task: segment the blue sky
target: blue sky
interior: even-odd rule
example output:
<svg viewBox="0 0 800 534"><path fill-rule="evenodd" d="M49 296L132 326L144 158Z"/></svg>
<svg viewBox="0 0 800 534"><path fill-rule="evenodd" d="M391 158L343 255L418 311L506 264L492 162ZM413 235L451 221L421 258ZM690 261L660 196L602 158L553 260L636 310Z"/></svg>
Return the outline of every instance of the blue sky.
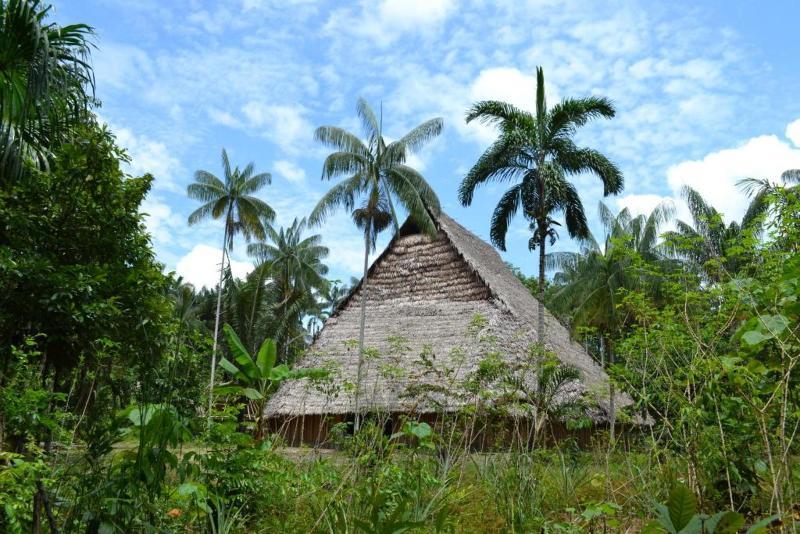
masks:
<svg viewBox="0 0 800 534"><path fill-rule="evenodd" d="M494 136L488 128L464 124L464 111L473 101L492 98L532 107L536 65L544 67L550 103L566 96L606 95L616 103L618 117L585 127L576 140L605 152L623 169L627 184L622 196L605 200L612 208L646 212L661 201L673 201L681 215L680 186L693 185L731 218L740 217L747 202L734 185L743 176L774 178L784 169L800 167L800 40L795 38L800 2L678 2L515 0L510 1L390 0L352 3L336 2L241 0L218 2L195 0L84 0L55 2L58 22L86 22L97 29L97 49L93 54L101 116L132 156L131 173L151 172L157 179L144 207L159 260L198 285L215 283L222 228L213 222L189 228L185 220L197 204L185 198L185 188L198 168L221 174L220 151L224 146L235 164L255 162L257 170L272 172L274 182L260 195L276 209L280 225L307 214L329 185L318 178L326 150L313 141L313 128L328 123L357 130L354 107L360 95L377 107L382 100L386 135L395 138L425 119L440 116L446 121L444 133L411 161L431 183L448 213L483 238L487 238L490 213L503 190L503 183L480 189L471 208L460 207L455 196L459 181ZM359 273L363 243L345 213L340 213L320 230L330 249L331 276L345 280ZM512 229L505 259L533 274L536 260L527 250L528 227L520 217ZM603 192L596 178L583 176L575 179L592 222ZM240 241L235 252L234 272L246 272L249 261ZM556 249L573 247L564 234Z"/></svg>

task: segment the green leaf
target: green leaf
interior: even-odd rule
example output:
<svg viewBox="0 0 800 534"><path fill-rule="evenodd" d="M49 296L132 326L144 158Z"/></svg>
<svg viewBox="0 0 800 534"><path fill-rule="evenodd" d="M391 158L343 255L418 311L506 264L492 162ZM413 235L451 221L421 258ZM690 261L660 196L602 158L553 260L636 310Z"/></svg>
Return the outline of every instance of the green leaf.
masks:
<svg viewBox="0 0 800 534"><path fill-rule="evenodd" d="M186 496L191 495L197 493L198 489L197 483L189 482L185 482L178 487L177 491L178 495L182 496Z"/></svg>
<svg viewBox="0 0 800 534"><path fill-rule="evenodd" d="M783 315L778 314L776 315L763 315L759 317L760 321L772 336L778 335L784 331L789 325L789 320Z"/></svg>
<svg viewBox="0 0 800 534"><path fill-rule="evenodd" d="M269 376L269 380L274 382L278 382L283 380L288 377L293 375L287 365L283 364L273 367Z"/></svg>
<svg viewBox="0 0 800 534"><path fill-rule="evenodd" d="M705 524L709 533L723 534L736 534L744 525L744 517L739 513L731 511L717 513Z"/></svg>
<svg viewBox="0 0 800 534"><path fill-rule="evenodd" d="M756 345L761 343L772 338L772 335L765 335L759 331L755 330L751 330L746 332L742 335L742 339L749 345Z"/></svg>
<svg viewBox="0 0 800 534"><path fill-rule="evenodd" d="M222 357L219 361L218 365L226 371L235 377L240 378L246 378L241 372L233 363L226 359L227 358Z"/></svg>
<svg viewBox="0 0 800 534"><path fill-rule="evenodd" d="M257 359L256 363L262 378L269 377L277 358L276 342L272 339L266 339L262 344L257 355Z"/></svg>
<svg viewBox="0 0 800 534"><path fill-rule="evenodd" d="M780 516L774 515L763 519L749 527L746 534L762 534L766 532L768 527L778 520L779 520Z"/></svg>
<svg viewBox="0 0 800 534"><path fill-rule="evenodd" d="M730 371L734 369L741 360L741 358L724 356L720 358L722 366L725 371Z"/></svg>
<svg viewBox="0 0 800 534"><path fill-rule="evenodd" d="M243 388L243 393L248 399L253 400L259 400L263 399L263 397L260 392L252 388Z"/></svg>
<svg viewBox="0 0 800 534"><path fill-rule="evenodd" d="M219 386L215 387L215 393L221 395L235 395L239 396L245 394L243 393L244 387L237 385L228 385L226 386Z"/></svg>
<svg viewBox="0 0 800 534"><path fill-rule="evenodd" d="M695 495L684 485L680 484L675 487L670 494L667 503L670 519L676 531L680 531L687 526L693 517L697 512L697 505Z"/></svg>
<svg viewBox="0 0 800 534"><path fill-rule="evenodd" d="M667 531L664 526L663 526L657 521L651 521L645 525L642 530L642 534L662 534Z"/></svg>
<svg viewBox="0 0 800 534"><path fill-rule="evenodd" d="M234 358L241 368L241 372L250 380L254 380L258 378L258 370L250 355L246 349L238 336L230 325L226 323L223 328L227 338L229 347Z"/></svg>
<svg viewBox="0 0 800 534"><path fill-rule="evenodd" d="M679 534L704 534L704 519L708 516L693 515L687 524L683 528L679 530Z"/></svg>
<svg viewBox="0 0 800 534"><path fill-rule="evenodd" d="M412 423L410 426L410 432L419 439L422 440L431 436L433 432L429 424L423 422L421 423Z"/></svg>

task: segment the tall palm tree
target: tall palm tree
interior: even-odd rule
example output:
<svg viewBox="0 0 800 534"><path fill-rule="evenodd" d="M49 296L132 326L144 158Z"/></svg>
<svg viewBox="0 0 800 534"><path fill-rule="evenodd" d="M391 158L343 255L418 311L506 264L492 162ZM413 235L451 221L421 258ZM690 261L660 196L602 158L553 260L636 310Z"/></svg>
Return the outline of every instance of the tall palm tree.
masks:
<svg viewBox="0 0 800 534"><path fill-rule="evenodd" d="M573 328L580 326L594 327L598 334L602 365L614 365L614 351L612 335L623 327L625 320L619 312L620 291L640 286L644 282L637 272L631 269L635 254L648 261L661 261L657 241L661 226L670 220L673 208L664 204L658 206L647 216L631 217L629 210L624 209L615 216L601 201L599 210L605 233L602 246L591 234L581 241L581 251L551 253L545 258L549 268L560 268L561 272L557 277L564 285L553 294L553 300L559 302L563 308L571 310L571 324ZM609 383L610 423L611 440L615 437L615 418L614 385Z"/></svg>
<svg viewBox="0 0 800 534"><path fill-rule="evenodd" d="M359 395L364 344L367 291L368 255L375 248L377 236L392 224L397 232L399 225L394 203L399 203L421 230L433 237L437 232L431 213L438 214L440 207L438 197L422 175L406 164L407 157L442 132L442 118L427 120L399 139L387 144L383 136L382 117L378 118L365 99L358 99L356 110L366 137L364 142L356 135L336 126L322 126L315 131L315 138L334 150L323 163L322 180L328 180L340 177L344 178L326 193L311 213L309 220L311 224L318 225L335 209L342 207L351 212L353 220L364 236L364 266L361 284L361 312L358 348L359 354L356 396L356 430L359 423ZM355 208L360 198L360 206Z"/></svg>
<svg viewBox="0 0 800 534"><path fill-rule="evenodd" d="M686 261L711 282L716 282L720 280L723 270L735 275L744 265L741 255L734 252L747 236L759 236L763 229L763 216L769 207L765 190L758 191L753 197L741 221L725 224L722 213L718 211L705 200L699 192L688 186L684 186L682 193L692 218L692 225L680 220L676 221L676 230L665 233L666 245L672 255Z"/></svg>
<svg viewBox="0 0 800 534"><path fill-rule="evenodd" d="M274 307L277 320L275 336L285 357L287 357L292 338L297 336L297 327L305 315L316 310L318 306L318 296L327 293L329 283L325 277L329 269L323 262L329 253L329 249L321 244L321 236L317 234L304 236L307 229L307 220L303 219L295 219L290 227L277 230L270 226L266 228L268 241L249 244L247 253L259 259L262 268L268 272L275 292Z"/></svg>
<svg viewBox="0 0 800 534"><path fill-rule="evenodd" d="M226 253L233 249L234 237L239 234L249 241L253 238L263 240L266 236L265 224L274 220L275 212L268 204L253 195L266 185L271 183L271 175L267 173L255 174L255 167L251 161L242 171L238 167L232 168L226 151L223 147L222 154L222 163L224 174L224 182L208 171L198 170L195 174L195 182L188 186L187 191L189 198L203 202L203 205L190 214L188 220L189 226L210 218L224 220L223 244L218 289L212 354L211 373L209 391L209 419L211 413L215 375L222 296L222 285L225 268Z"/></svg>
<svg viewBox="0 0 800 534"><path fill-rule="evenodd" d="M22 172L23 162L28 161L42 168L46 167L50 154L50 150L81 117L93 99L94 78L89 58L93 29L85 24L61 26L47 20L52 7L37 0L0 0L0 184Z"/></svg>
<svg viewBox="0 0 800 534"><path fill-rule="evenodd" d="M595 97L563 100L550 109L546 106L543 70L540 66L537 70L536 109L533 114L501 101L484 101L474 104L467 114L467 123L475 120L500 127L499 137L482 155L464 178L459 189L459 201L466 206L471 205L476 187L492 181L510 181L515 183L501 198L492 214L490 234L492 242L503 251L506 247L506 236L511 220L519 209L532 224L533 235L529 245L539 249L538 320L539 343L544 343L545 244L548 239L552 245L557 238L555 217L563 214L569 236L576 238L586 237L589 233L583 206L577 191L567 177L586 172L596 175L603 183L604 195L622 192L624 182L621 172L608 158L596 150L576 146L572 139L578 128L597 117L612 118L616 113L609 99Z"/></svg>

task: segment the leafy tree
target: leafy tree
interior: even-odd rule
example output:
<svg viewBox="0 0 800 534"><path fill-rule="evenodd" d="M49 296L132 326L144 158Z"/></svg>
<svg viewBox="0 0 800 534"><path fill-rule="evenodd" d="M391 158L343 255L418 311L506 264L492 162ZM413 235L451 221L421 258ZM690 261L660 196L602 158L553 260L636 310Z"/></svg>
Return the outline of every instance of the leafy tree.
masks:
<svg viewBox="0 0 800 534"><path fill-rule="evenodd" d="M606 233L602 247L591 234L583 241L580 253L569 252L551 253L546 258L547 266L562 269L558 279L563 285L550 297L560 308L570 310L572 328L589 327L597 332L602 363L614 364L614 350L613 339L625 325L626 320L621 305L623 291L645 286L646 278L637 267L637 261L644 259L655 261L660 260L657 239L661 225L669 220L672 210L663 204L655 208L649 216L640 215L632 219L628 209L624 209L616 216L601 202L599 206L600 217ZM611 417L611 436L613 441L615 429L615 412L614 385L610 383L609 398Z"/></svg>
<svg viewBox="0 0 800 534"><path fill-rule="evenodd" d="M577 147L572 139L578 128L597 117L612 118L616 113L609 99L595 97L563 100L551 109L546 106L543 69L539 67L537 71L536 109L534 115L501 101L484 101L474 104L467 114L467 123L475 120L498 126L500 131L498 139L486 150L463 179L459 189L459 201L466 206L471 205L476 187L494 181L513 181L514 185L502 196L495 209L491 221L490 236L493 243L503 251L506 247L506 236L511 220L520 208L531 223L533 234L529 248L539 250L539 287L538 334L541 343L544 339L545 246L548 239L552 245L558 237L555 227L559 224L554 217L564 215L569 236L577 238L587 237L589 231L582 203L575 187L569 180L569 176L587 172L594 174L602 180L605 195L622 192L624 182L621 172L608 158L595 149Z"/></svg>
<svg viewBox="0 0 800 534"><path fill-rule="evenodd" d="M297 338L297 328L302 317L318 307L317 297L328 290L328 282L325 276L329 270L323 262L330 250L322 245L321 235L316 234L304 236L307 226L306 219L295 219L290 227L276 230L270 226L267 227L268 242L255 243L248 246L248 253L261 261L259 268L268 273L272 281L274 313L278 323L275 332L276 339L282 346L285 358L288 354L288 350L293 337Z"/></svg>
<svg viewBox="0 0 800 534"><path fill-rule="evenodd" d="M693 188L685 186L682 193L692 217L692 225L680 220L676 222L677 230L665 233L666 245L674 256L684 259L697 271L713 282L719 282L725 270L731 274L737 274L743 266L747 264L747 255L740 245L749 236L758 236L762 232L765 213L769 207L764 191L760 191L753 197L741 222L732 222L726 226L723 215L712 206Z"/></svg>
<svg viewBox="0 0 800 534"><path fill-rule="evenodd" d="M83 23L61 26L47 20L52 7L37 0L8 0L0 2L0 185L6 185L11 178L19 177L26 162L31 162L40 169L45 169L54 149L67 138L73 127L80 123L91 101L94 84L92 69L89 63L89 53L93 29Z"/></svg>
<svg viewBox="0 0 800 534"><path fill-rule="evenodd" d="M231 168L227 153L223 148L222 153L222 163L224 175L224 182L208 171L198 170L195 174L195 182L188 186L187 193L190 198L204 202L202 206L194 211L188 218L189 225L193 225L210 217L214 219L224 219L223 241L213 342L211 372L209 391L209 418L211 413L216 363L216 357L222 297L222 285L226 253L233 248L234 237L238 234L243 236L248 242L251 238L262 239L266 237L265 223L271 222L275 216L274 210L265 202L253 195L263 187L271 182L271 175L267 173L254 174L255 168L251 161L242 171L237 167Z"/></svg>
<svg viewBox="0 0 800 534"><path fill-rule="evenodd" d="M93 122L74 129L73 142L61 145L54 153L49 172L33 171L0 194L0 216L5 229L0 249L0 347L18 346L24 338L39 335L39 348L43 355L43 376L52 376L56 388L66 387L72 371L77 370L78 391L72 398L82 409L97 395L96 388L114 381L119 369L151 369L163 354L171 309L167 298L168 282L154 256L139 208L152 183L152 176L128 177L120 168L126 157L108 130ZM122 398L124 389L134 385L120 381L114 386L116 399ZM3 364L8 353L2 351Z"/></svg>
<svg viewBox="0 0 800 534"><path fill-rule="evenodd" d="M315 138L336 151L328 155L323 165L322 180L344 177L342 181L329 190L317 204L309 218L311 225L319 225L336 208L342 207L351 212L354 222L364 235L364 266L361 284L361 315L359 333L359 359L356 395L356 410L357 416L364 343L367 292L368 255L375 247L377 236L392 223L397 231L399 224L394 205L397 201L408 213L411 218L423 231L432 236L437 232L431 213L436 214L440 211L439 198L421 174L406 164L407 157L441 132L443 123L441 118L431 119L416 127L399 139L387 144L383 136L382 123L365 100L359 99L356 110L366 135L366 141L362 141L358 136L336 126L322 126L315 131ZM355 207L360 198L360 207Z"/></svg>

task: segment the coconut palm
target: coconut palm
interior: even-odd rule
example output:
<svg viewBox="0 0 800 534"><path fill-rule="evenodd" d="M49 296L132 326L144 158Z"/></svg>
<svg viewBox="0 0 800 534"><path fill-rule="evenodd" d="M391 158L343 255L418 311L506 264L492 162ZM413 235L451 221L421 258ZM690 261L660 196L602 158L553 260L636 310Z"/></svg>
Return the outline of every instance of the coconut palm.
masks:
<svg viewBox="0 0 800 534"><path fill-rule="evenodd" d="M736 250L746 237L760 235L763 229L763 216L769 207L765 190L759 191L754 195L741 221L725 224L722 213L718 211L705 200L700 193L688 186L684 186L682 193L692 218L692 225L680 220L676 221L676 230L664 234L666 245L671 254L686 261L711 282L718 282L724 270L735 275L745 264L743 257Z"/></svg>
<svg viewBox="0 0 800 534"><path fill-rule="evenodd" d="M37 0L9 0L0 2L0 181L4 182L20 173L24 162L28 161L42 168L46 167L51 148L81 117L91 101L94 84L92 69L89 63L90 40L93 34L92 28L84 24L61 26L47 20L52 7Z"/></svg>
<svg viewBox="0 0 800 534"><path fill-rule="evenodd" d="M270 226L266 228L268 241L250 244L247 252L258 259L263 269L269 273L275 293L274 300L275 315L277 319L275 338L281 346L285 358L288 354L289 347L303 316L315 311L318 307L318 296L324 294L328 290L327 267L323 262L329 252L328 248L321 244L321 236L317 234L304 236L307 229L307 220L303 219L295 219L290 227L277 230Z"/></svg>
<svg viewBox="0 0 800 534"><path fill-rule="evenodd" d="M557 238L555 217L564 216L568 234L575 238L587 237L589 231L582 203L575 187L569 180L569 176L587 172L601 178L605 195L620 193L623 188L623 177L618 168L605 156L596 150L576 146L572 139L578 128L597 117L612 118L616 113L610 101L599 97L563 100L549 110L546 104L543 70L540 66L537 70L536 109L533 114L501 101L484 101L474 104L467 113L466 122L478 121L500 127L499 137L482 155L461 182L458 199L465 206L471 205L477 186L494 181L515 182L499 200L492 216L490 234L492 242L503 251L506 247L506 235L512 219L519 209L532 224L533 235L529 245L539 251L538 317L539 341L544 341L545 246L548 239L552 245Z"/></svg>
<svg viewBox="0 0 800 534"><path fill-rule="evenodd" d="M195 182L188 186L187 191L188 197L205 203L189 215L188 222L190 226L209 218L224 220L222 255L218 288L212 355L211 372L209 392L209 419L212 407L222 296L222 286L227 252L232 250L235 236L241 234L248 242L253 238L261 240L266 237L265 223L273 221L276 213L268 204L253 195L270 182L272 176L268 173L255 174L255 167L251 161L244 169L232 168L226 150L222 149L222 163L224 174L224 182L208 171L198 170L195 174Z"/></svg>
<svg viewBox="0 0 800 534"><path fill-rule="evenodd" d="M361 315L358 347L359 357L356 397L356 429L358 426L358 404L364 343L367 292L368 256L375 248L378 235L392 224L397 232L399 225L394 203L404 208L417 226L424 232L432 236L436 234L435 223L431 215L440 212L438 197L422 175L406 164L407 157L441 132L443 123L441 118L431 119L414 128L404 136L387 144L383 136L382 123L365 100L359 99L356 110L367 139L362 141L358 136L338 127L324 126L316 129L315 138L335 150L326 159L323 165L322 180L328 180L339 177L344 178L326 193L311 213L309 220L311 224L318 225L337 208L344 208L350 212L355 223L364 235L364 266L361 284Z"/></svg>

